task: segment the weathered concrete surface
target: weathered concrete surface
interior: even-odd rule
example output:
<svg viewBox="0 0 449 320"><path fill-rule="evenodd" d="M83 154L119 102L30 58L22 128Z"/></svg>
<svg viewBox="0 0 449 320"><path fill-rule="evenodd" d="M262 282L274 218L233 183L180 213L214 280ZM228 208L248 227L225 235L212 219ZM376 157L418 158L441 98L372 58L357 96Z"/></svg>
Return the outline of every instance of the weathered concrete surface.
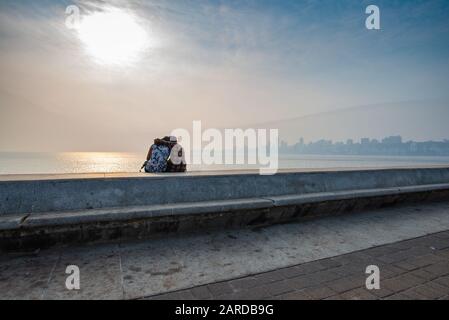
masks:
<svg viewBox="0 0 449 320"><path fill-rule="evenodd" d="M230 174L225 172L206 175L185 174L152 176L151 178L139 177L119 177L115 178L65 179L10 181L0 181L0 215L23 213L32 214L42 212L48 212L117 207L155 205L191 202L272 197L293 194L332 192L348 190L389 188L449 183L449 168L439 167L435 168L393 169L299 172L281 172L272 176L264 176L253 173Z"/></svg>
<svg viewBox="0 0 449 320"><path fill-rule="evenodd" d="M83 179L76 178L70 179L40 180L33 179L0 181L0 224L0 250L4 251L43 248L56 245L156 237L176 232L195 232L214 229L248 226L261 226L330 214L335 215L368 208L376 208L401 203L440 199L449 199L449 168L439 167L435 168L356 170L333 171L283 172L273 176L261 176L252 172L195 174L154 176L147 178L131 176L99 179L96 175Z"/></svg>
<svg viewBox="0 0 449 320"><path fill-rule="evenodd" d="M432 233L449 230L449 202L439 202L380 209L336 217L329 217L305 222L271 226L266 228L245 229L215 232L206 234L164 238L140 242L122 242L114 244L87 246L75 248L63 248L44 251L27 256L4 254L0 257L0 299L36 299L43 298L86 299L94 297L99 299L132 298L139 298L268 271L394 242L417 237ZM79 265L81 273L81 291L69 291L65 289L65 267L70 264Z"/></svg>
<svg viewBox="0 0 449 320"><path fill-rule="evenodd" d="M358 251L330 258L326 258L289 267L220 282L213 283L145 298L152 300L193 300L200 299L223 300L259 300L263 299L286 300L374 300L382 299L391 300L449 300L449 231L445 231L407 240ZM380 271L380 289L369 290L366 286L366 268L370 265L376 265Z"/></svg>
<svg viewBox="0 0 449 320"><path fill-rule="evenodd" d="M302 221L330 215L336 216L351 213L357 210L379 208L406 203L429 201L433 199L449 199L449 190L440 190L407 193L395 190L395 193L375 196L376 192L371 191L360 192L355 191L348 193L344 199L340 193L334 195L338 200L317 201L321 197L311 193L310 203L303 196L289 197L280 197L279 201L293 203L289 205L277 205L272 198L269 207L264 209L264 203L246 201L244 206L241 202L226 205L214 203L210 205L206 203L183 205L178 205L170 208L144 209L133 210L122 215L122 208L112 213L107 210L103 213L99 213L95 210L80 214L78 212L72 213L42 214L30 215L26 220L15 217L6 216L0 219L7 218L0 231L0 251L34 250L40 248L47 248L52 246L85 243L105 242L117 240L143 239L165 237L172 234L199 233L210 230L235 228L240 227L257 227L294 221ZM362 197L366 192L371 196ZM18 223L18 227L9 228ZM233 210L227 208L238 207ZM322 197L328 198L329 194Z"/></svg>

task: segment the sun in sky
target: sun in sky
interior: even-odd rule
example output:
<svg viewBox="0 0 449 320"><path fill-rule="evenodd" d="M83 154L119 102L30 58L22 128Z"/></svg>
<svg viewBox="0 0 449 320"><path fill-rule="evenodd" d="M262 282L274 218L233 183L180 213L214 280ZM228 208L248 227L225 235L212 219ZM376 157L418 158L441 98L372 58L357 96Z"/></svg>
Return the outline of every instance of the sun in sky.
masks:
<svg viewBox="0 0 449 320"><path fill-rule="evenodd" d="M76 30L81 41L86 51L93 59L97 63L108 65L127 65L138 61L149 46L150 41L148 32L144 27L140 25L136 16L126 11L115 9L105 11L97 12L84 16Z"/></svg>

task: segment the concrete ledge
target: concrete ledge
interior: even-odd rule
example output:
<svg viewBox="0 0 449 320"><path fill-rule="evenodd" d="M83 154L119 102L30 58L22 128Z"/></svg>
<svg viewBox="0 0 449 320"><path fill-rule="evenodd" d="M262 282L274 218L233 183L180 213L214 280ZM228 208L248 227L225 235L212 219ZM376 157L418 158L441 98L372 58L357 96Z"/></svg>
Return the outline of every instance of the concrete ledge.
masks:
<svg viewBox="0 0 449 320"><path fill-rule="evenodd" d="M331 215L347 214L351 212L394 205L404 203L449 199L449 189L441 186L422 188L408 188L396 194L393 190L370 190L320 195L296 196L281 197L272 199L243 199L239 201L225 201L217 203L199 203L146 207L123 208L40 214L24 217L16 215L1 217L0 222L0 251L26 250L61 245L98 242L104 242L115 240L144 239L188 232L201 232L214 229L245 227L257 227Z"/></svg>
<svg viewBox="0 0 449 320"><path fill-rule="evenodd" d="M0 217L0 230L12 230L21 228L23 229L39 227L50 227L68 225L76 225L100 222L114 222L144 219L149 219L159 217L172 217L193 214L197 215L242 210L252 210L273 207L273 202L263 199L239 199L233 200L207 202L149 206L117 208L97 209L67 212L44 213L24 216L19 215Z"/></svg>
<svg viewBox="0 0 449 320"><path fill-rule="evenodd" d="M109 179L99 179L0 181L0 251L31 249L76 243L147 238L165 236L172 233L195 232L219 228L256 227L328 215L346 214L355 211L404 203L449 199L449 168L418 168L414 169L361 170L302 172L286 172L273 176L260 176L252 173L187 176L171 175L148 178L134 177L124 177Z"/></svg>
<svg viewBox="0 0 449 320"><path fill-rule="evenodd" d="M108 222L147 219L158 217L171 217L183 215L196 215L272 208L326 202L331 201L357 199L395 195L419 193L425 193L443 190L449 190L449 184L415 186L409 187L343 191L339 192L281 196L264 199L259 198L216 201L163 205L97 209L63 212L53 212L36 214L6 215L0 218L0 230L28 229L38 227L51 227L67 225L78 225L99 222Z"/></svg>
<svg viewBox="0 0 449 320"><path fill-rule="evenodd" d="M0 181L0 215L19 214L28 214L135 206L147 206L193 202L232 200L237 199L268 198L280 196L335 192L354 190L379 189L449 183L449 168L435 167L436 168L351 170L292 171L282 172L272 176L262 176L252 172L197 174L178 174L145 176L139 175L119 175L112 178L100 178L96 176L84 179L78 177L71 179L32 179Z"/></svg>
<svg viewBox="0 0 449 320"><path fill-rule="evenodd" d="M274 197L270 198L273 202L275 206L282 206L295 205L319 202L342 200L363 198L376 197L381 197L395 195L421 193L444 190L449 190L449 183L445 184L426 185L418 186L412 186L392 188L373 189L361 190L351 190L336 192L317 193L297 195L290 195Z"/></svg>

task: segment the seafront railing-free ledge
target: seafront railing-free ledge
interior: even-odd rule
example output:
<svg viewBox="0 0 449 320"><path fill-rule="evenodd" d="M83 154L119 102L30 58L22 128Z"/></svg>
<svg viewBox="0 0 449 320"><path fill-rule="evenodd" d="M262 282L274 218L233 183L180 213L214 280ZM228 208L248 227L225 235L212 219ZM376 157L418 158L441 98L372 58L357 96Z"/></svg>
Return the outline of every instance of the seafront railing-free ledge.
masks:
<svg viewBox="0 0 449 320"><path fill-rule="evenodd" d="M91 175L9 176L0 177L0 251L40 248L63 244L145 238L184 232L192 232L209 229L251 226L255 227L317 217L323 215L335 215L407 202L449 199L449 167L430 167L426 168L356 169L339 169L296 171L282 171L273 176L259 175L256 171L195 173L156 175L132 174Z"/></svg>

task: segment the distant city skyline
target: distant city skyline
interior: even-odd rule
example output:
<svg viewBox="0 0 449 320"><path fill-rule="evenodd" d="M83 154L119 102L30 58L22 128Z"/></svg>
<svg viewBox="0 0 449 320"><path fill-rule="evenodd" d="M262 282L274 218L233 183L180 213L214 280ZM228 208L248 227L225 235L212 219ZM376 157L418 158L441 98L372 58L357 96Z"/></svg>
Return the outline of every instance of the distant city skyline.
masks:
<svg viewBox="0 0 449 320"><path fill-rule="evenodd" d="M304 154L323 154L346 155L408 155L449 156L449 139L444 139L441 141L432 141L418 142L410 140L404 142L400 135L385 137L379 141L378 139L373 139L366 137L357 141L353 139L347 139L345 142L341 141L335 141L323 139L307 142L301 137L296 144L290 145L286 141L281 141L279 150L281 153Z"/></svg>

